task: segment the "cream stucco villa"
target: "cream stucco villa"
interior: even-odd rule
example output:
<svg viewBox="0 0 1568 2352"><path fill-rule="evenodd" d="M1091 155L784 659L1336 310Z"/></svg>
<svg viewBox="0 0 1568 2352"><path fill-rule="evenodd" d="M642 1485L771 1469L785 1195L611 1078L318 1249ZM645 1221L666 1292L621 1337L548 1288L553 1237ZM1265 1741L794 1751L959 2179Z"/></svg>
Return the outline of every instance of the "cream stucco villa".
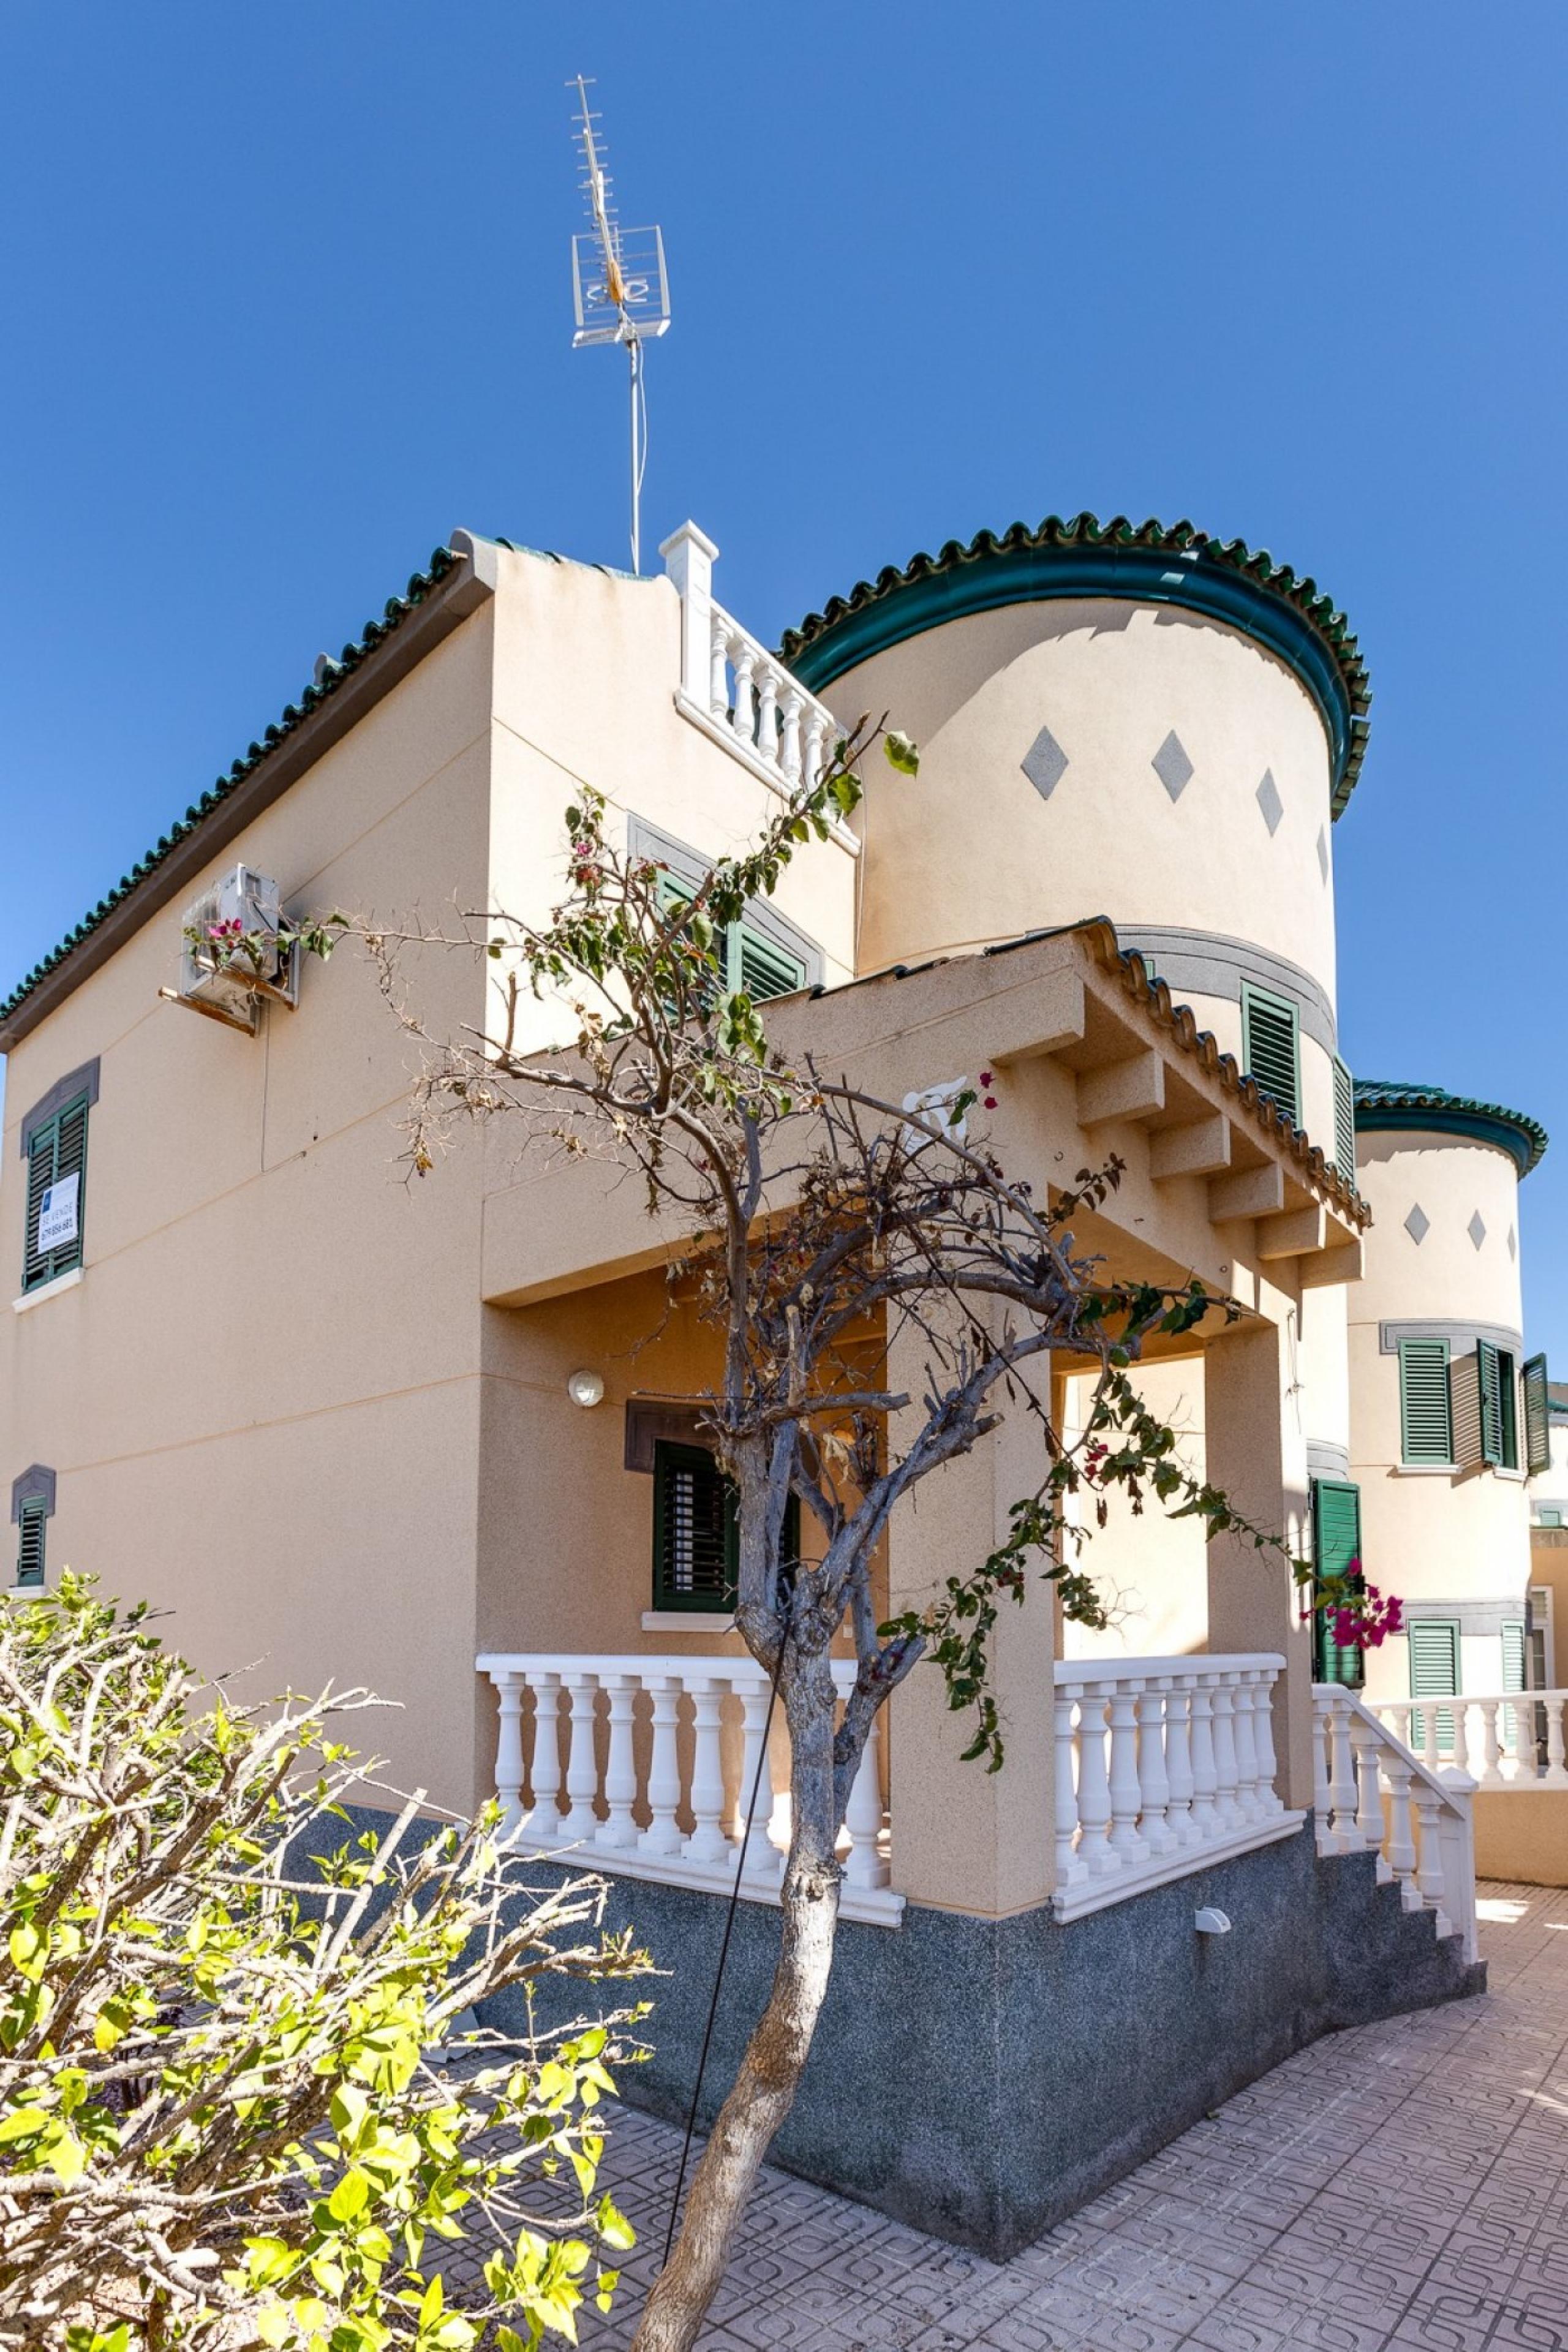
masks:
<svg viewBox="0 0 1568 2352"><path fill-rule="evenodd" d="M1344 619L1309 581L1201 532L1079 520L948 546L829 604L772 654L714 599L712 543L689 523L646 580L459 532L0 1008L7 1071L0 1234L16 1286L0 1340L0 1426L22 1591L71 1564L171 1610L174 1637L202 1664L292 1683L367 1682L401 1705L380 1732L395 1780L460 1809L499 1789L527 1849L591 1856L671 1975L637 2095L675 2108L689 2087L721 1898L740 1865L743 1902L713 2081L756 2011L778 1878L776 1834L738 1851L742 1765L758 1752L766 1688L729 1627L722 1559L689 1537L715 1486L697 1422L708 1343L663 1283L668 1244L602 1170L540 1166L494 1132L411 1188L395 1163L409 1049L360 961L280 972L271 1001L197 1020L181 945L186 910L224 887L287 911L549 908L560 887L563 808L586 779L678 875L742 841L838 722L886 709L922 747L917 782L872 777L857 824L807 848L731 945L778 1031L904 1097L994 1066L998 1144L1041 1187L1117 1152L1122 1185L1083 1228L1115 1271L1205 1283L1240 1305L1240 1322L1144 1365L1141 1379L1206 1473L1299 1549L1405 1596L1409 1626L1358 1672L1278 1569L1185 1523L1115 1521L1092 1555L1117 1601L1110 1633L1064 1640L1042 1589L1000 1654L1009 1763L994 1778L956 1760L963 1736L921 1673L901 1690L850 1808L841 1965L784 2158L914 2220L998 2251L1020 2241L1313 2033L1474 1987L1473 1836L1568 1864L1557 1632L1531 1553L1528 1475L1550 1486L1546 1367L1525 1353L1516 1190L1546 1141L1530 1118L1426 1086L1358 1082L1338 1046L1334 836L1366 755L1368 677ZM991 1547L1029 1466L1006 1426L893 1526L885 1573L895 1607ZM485 972L432 955L405 971L431 1027L481 1020ZM1053 1368L1061 1413L1080 1409L1081 1366ZM954 2087L954 2042L989 2053Z"/></svg>

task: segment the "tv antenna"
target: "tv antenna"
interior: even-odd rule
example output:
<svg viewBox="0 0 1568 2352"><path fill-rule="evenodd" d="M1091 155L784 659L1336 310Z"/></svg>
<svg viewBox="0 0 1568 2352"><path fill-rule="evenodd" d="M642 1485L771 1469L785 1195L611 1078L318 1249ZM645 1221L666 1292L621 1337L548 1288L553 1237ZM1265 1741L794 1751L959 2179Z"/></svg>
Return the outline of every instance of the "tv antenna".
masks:
<svg viewBox="0 0 1568 2352"><path fill-rule="evenodd" d="M657 226L627 230L619 223L605 166L605 147L599 126L602 117L588 107L588 80L580 75L566 86L578 91L579 110L574 135L584 163L583 187L591 227L573 236L572 248L575 327L573 348L619 342L627 349L630 372L630 540L633 573L640 572L640 500L647 452L647 416L642 345L666 332L671 319L661 230Z"/></svg>

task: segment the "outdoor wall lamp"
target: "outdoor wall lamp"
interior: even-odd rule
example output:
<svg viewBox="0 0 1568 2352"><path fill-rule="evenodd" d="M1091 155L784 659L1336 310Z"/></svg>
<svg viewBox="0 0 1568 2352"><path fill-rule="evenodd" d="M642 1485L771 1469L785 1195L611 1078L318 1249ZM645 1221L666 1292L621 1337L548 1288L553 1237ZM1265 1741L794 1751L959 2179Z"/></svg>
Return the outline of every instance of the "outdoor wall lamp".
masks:
<svg viewBox="0 0 1568 2352"><path fill-rule="evenodd" d="M1196 1911L1194 1916L1195 1930L1201 1935L1209 1936L1226 1935L1231 1932L1232 1925L1230 1918L1223 1910L1211 1906L1205 1906Z"/></svg>
<svg viewBox="0 0 1568 2352"><path fill-rule="evenodd" d="M593 1408L604 1399L605 1384L604 1379L597 1371L590 1370L578 1370L569 1376L566 1385L568 1393L574 1402L583 1408Z"/></svg>

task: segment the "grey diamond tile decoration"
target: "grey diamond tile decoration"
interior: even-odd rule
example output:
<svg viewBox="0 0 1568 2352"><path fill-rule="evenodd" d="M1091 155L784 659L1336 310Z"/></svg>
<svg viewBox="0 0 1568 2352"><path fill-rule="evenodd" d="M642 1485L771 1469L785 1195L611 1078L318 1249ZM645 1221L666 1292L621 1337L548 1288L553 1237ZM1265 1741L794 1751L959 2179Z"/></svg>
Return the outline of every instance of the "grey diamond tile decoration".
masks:
<svg viewBox="0 0 1568 2352"><path fill-rule="evenodd" d="M1321 826L1317 840L1317 852L1322 881L1326 884L1329 878L1330 867L1330 857L1326 828Z"/></svg>
<svg viewBox="0 0 1568 2352"><path fill-rule="evenodd" d="M1415 1244L1419 1247L1430 1228L1430 1222L1417 1202L1412 1208L1405 1221L1405 1228Z"/></svg>
<svg viewBox="0 0 1568 2352"><path fill-rule="evenodd" d="M1068 764L1068 758L1048 728L1043 726L1021 763L1023 771L1042 798L1047 801Z"/></svg>
<svg viewBox="0 0 1568 2352"><path fill-rule="evenodd" d="M1178 801L1195 771L1176 732L1171 730L1151 762L1173 803Z"/></svg>
<svg viewBox="0 0 1568 2352"><path fill-rule="evenodd" d="M1284 812L1281 797L1270 770L1266 770L1256 793L1256 799L1271 837L1277 831Z"/></svg>
<svg viewBox="0 0 1568 2352"><path fill-rule="evenodd" d="M1485 1241L1487 1229L1479 1211L1473 1213L1467 1230L1473 1245L1479 1251Z"/></svg>
<svg viewBox="0 0 1568 2352"><path fill-rule="evenodd" d="M1507 1245L1510 1260L1514 1260L1517 1255L1517 1240L1514 1227L1511 1223L1508 1229L1507 1239Z"/></svg>

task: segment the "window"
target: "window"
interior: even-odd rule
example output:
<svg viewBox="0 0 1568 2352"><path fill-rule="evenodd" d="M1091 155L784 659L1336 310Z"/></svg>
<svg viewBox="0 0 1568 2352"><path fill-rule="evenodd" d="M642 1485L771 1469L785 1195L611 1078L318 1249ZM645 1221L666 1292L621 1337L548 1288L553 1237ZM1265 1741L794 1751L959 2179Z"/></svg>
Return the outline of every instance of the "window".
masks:
<svg viewBox="0 0 1568 2352"><path fill-rule="evenodd" d="M1356 1589L1361 1588L1361 1532L1359 1487L1348 1482L1317 1479L1312 1482L1313 1556L1319 1577L1348 1577ZM1314 1680L1355 1688L1361 1687L1364 1675L1364 1655L1356 1644L1342 1647L1332 1640L1330 1612L1319 1605L1314 1619Z"/></svg>
<svg viewBox="0 0 1568 2352"><path fill-rule="evenodd" d="M755 1004L805 987L808 976L805 961L750 921L742 920L725 927L721 954L724 989L730 993L746 992ZM660 881L660 894L666 907L689 902L693 891L677 877L666 874Z"/></svg>
<svg viewBox="0 0 1568 2352"><path fill-rule="evenodd" d="M658 1439L654 1448L654 1523L652 1607L658 1611L732 1612L738 1590L738 1525L735 1489L707 1448ZM786 1510L784 1536L784 1558L791 1560L799 1550L799 1501L792 1496Z"/></svg>
<svg viewBox="0 0 1568 2352"><path fill-rule="evenodd" d="M1536 1524L1544 1528L1560 1528L1563 1523L1562 1508L1555 1507L1542 1507L1537 1512Z"/></svg>
<svg viewBox="0 0 1568 2352"><path fill-rule="evenodd" d="M1407 1630L1412 1698L1419 1701L1458 1693L1460 1655L1458 1622L1423 1620L1412 1622ZM1440 1750L1452 1750L1454 1740L1453 1711L1446 1708L1436 1708L1436 1745ZM1412 1719L1412 1745L1419 1754L1425 1741L1425 1713L1420 1723Z"/></svg>
<svg viewBox="0 0 1568 2352"><path fill-rule="evenodd" d="M1243 981L1241 1004L1246 1073L1255 1079L1260 1093L1273 1099L1294 1126L1300 1124L1299 1013L1294 1003Z"/></svg>
<svg viewBox="0 0 1568 2352"><path fill-rule="evenodd" d="M1484 1464L1512 1470L1519 1468L1514 1359L1511 1353L1485 1339L1479 1339L1477 1352L1481 1458Z"/></svg>
<svg viewBox="0 0 1568 2352"><path fill-rule="evenodd" d="M23 1292L31 1291L81 1265L89 1096L85 1089L32 1131L29 1142L23 1281Z"/></svg>
<svg viewBox="0 0 1568 2352"><path fill-rule="evenodd" d="M1550 1398L1547 1360L1542 1353L1527 1360L1521 1369L1527 1471L1531 1476L1539 1475L1551 1467L1550 1426Z"/></svg>
<svg viewBox="0 0 1568 2352"><path fill-rule="evenodd" d="M28 1496L21 1502L17 1512L19 1533L16 1581L17 1588L41 1588L45 1583L45 1553L47 1503L43 1496Z"/></svg>
<svg viewBox="0 0 1568 2352"><path fill-rule="evenodd" d="M1398 1344L1402 1461L1406 1465L1435 1465L1451 1466L1453 1463L1453 1433L1449 1379L1449 1345L1445 1339L1402 1339Z"/></svg>
<svg viewBox="0 0 1568 2352"><path fill-rule="evenodd" d="M1332 1060L1335 1162L1339 1174L1353 1186L1356 1179L1355 1128L1353 1100L1353 1084L1350 1070L1337 1055Z"/></svg>

